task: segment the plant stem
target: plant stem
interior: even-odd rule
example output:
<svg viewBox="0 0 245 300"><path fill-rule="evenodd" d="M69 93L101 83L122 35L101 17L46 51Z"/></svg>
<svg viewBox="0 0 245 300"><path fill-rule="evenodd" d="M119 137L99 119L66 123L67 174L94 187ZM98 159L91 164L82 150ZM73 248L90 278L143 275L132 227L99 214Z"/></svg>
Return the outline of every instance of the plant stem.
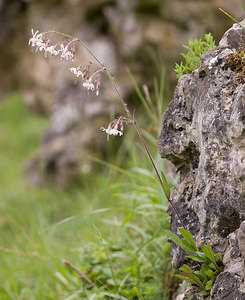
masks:
<svg viewBox="0 0 245 300"><path fill-rule="evenodd" d="M82 281L84 281L90 285L90 286L95 287L95 284L86 276L78 269L68 261L64 259L63 262L66 265L72 269L78 274Z"/></svg>
<svg viewBox="0 0 245 300"><path fill-rule="evenodd" d="M155 163L151 155L148 147L145 141L144 137L138 124L134 116L129 110L126 103L122 97L116 85L116 84L107 68L104 65L91 51L85 43L81 40L72 36L55 31L51 31L68 38L70 39L77 40L88 52L97 62L104 70L113 86L114 90L115 90L118 97L119 101L124 109L129 119L133 124L141 141L146 152L150 160L158 179L165 195L168 201L173 209L183 228L186 229L186 227L183 222L175 206L169 196L160 175Z"/></svg>
<svg viewBox="0 0 245 300"><path fill-rule="evenodd" d="M240 21L238 21L225 11L221 8L218 9L230 18L240 26L240 29L241 27L244 31L245 29L239 22Z"/></svg>

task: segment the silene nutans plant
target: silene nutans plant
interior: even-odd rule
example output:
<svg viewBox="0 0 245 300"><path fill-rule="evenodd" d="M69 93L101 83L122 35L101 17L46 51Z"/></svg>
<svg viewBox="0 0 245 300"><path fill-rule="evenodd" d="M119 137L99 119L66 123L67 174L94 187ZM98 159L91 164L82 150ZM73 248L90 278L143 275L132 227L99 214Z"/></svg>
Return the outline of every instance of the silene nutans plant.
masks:
<svg viewBox="0 0 245 300"><path fill-rule="evenodd" d="M76 54L76 48L79 44L88 51L93 60L84 65L71 66L69 70L75 78L76 82L81 81L82 85L89 92L94 93L99 96L101 88L101 79L102 75L106 75L109 79L114 89L118 99L124 111L124 115L120 115L109 123L107 126L101 128L107 135L107 140L111 136L123 136L125 125L129 124L133 125L156 174L157 178L166 197L181 225L179 231L183 238L178 237L177 235L168 230L164 230L163 234L168 237L188 254L187 259L194 261L194 266L183 265L180 269L180 273L177 277L190 283L192 287L195 287L198 295L208 296L217 276L223 269L222 258L219 253L214 254L209 242L198 249L194 240L190 233L186 227L170 196L170 187L164 174L159 172L147 145L141 129L139 126L135 116L135 112L131 112L128 107L126 102L122 97L116 84L110 72L107 68L90 50L82 40L66 34L52 30L53 31L41 32L32 30L32 36L29 40L29 44L33 50L43 52L46 58L49 55L56 56L62 60L73 62ZM215 46L212 36L209 34L205 36L205 42L199 41L189 41L188 54L183 55L186 60L186 65L176 65L176 72L180 76L188 72L200 62L200 55L209 49ZM63 40L53 45L51 41L54 36L63 38Z"/></svg>

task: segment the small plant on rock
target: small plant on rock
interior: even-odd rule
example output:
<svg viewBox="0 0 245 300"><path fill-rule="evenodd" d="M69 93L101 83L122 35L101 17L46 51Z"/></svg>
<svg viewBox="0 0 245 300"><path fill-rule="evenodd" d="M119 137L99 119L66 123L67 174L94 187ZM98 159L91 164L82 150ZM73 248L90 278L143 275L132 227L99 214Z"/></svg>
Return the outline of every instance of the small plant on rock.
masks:
<svg viewBox="0 0 245 300"><path fill-rule="evenodd" d="M174 276L191 283L191 287L197 288L198 292L195 295L205 296L209 296L212 287L217 277L223 270L223 266L221 254L219 253L214 254L211 246L207 241L207 244L201 246L201 250L198 249L194 240L189 231L179 227L179 231L183 237L182 239L172 232L168 230L167 234L171 240L175 243L181 248L189 255L186 257L195 262L195 266L191 267L185 264L180 268L181 273Z"/></svg>
<svg viewBox="0 0 245 300"><path fill-rule="evenodd" d="M209 33L204 35L204 40L198 39L193 40L191 39L188 41L188 45L184 45L183 47L189 51L185 54L186 53L181 53L185 60L184 64L182 61L179 65L176 62L174 71L177 73L177 78L179 79L182 75L190 73L194 70L198 68L199 69L201 56L207 52L207 51L216 47L214 39L211 33Z"/></svg>

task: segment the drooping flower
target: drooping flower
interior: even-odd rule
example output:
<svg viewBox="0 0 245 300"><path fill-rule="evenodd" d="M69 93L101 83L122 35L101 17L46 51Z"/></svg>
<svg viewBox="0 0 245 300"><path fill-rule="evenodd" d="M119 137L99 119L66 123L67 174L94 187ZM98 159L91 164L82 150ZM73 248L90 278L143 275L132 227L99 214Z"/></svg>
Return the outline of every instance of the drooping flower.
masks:
<svg viewBox="0 0 245 300"><path fill-rule="evenodd" d="M97 76L96 75L95 81L96 93L97 97L99 95L100 87L100 74Z"/></svg>
<svg viewBox="0 0 245 300"><path fill-rule="evenodd" d="M109 137L109 135L118 136L118 135L120 136L124 135L123 134L121 131L114 128L108 128L110 127L106 128L102 127L100 128L103 132L104 130L108 135L108 139Z"/></svg>
<svg viewBox="0 0 245 300"><path fill-rule="evenodd" d="M68 69L74 74L75 76L76 74L76 77L82 76L83 74L79 69L79 68L72 67Z"/></svg>
<svg viewBox="0 0 245 300"><path fill-rule="evenodd" d="M64 44L61 44L60 47L61 59L67 59L65 60L73 59L73 55L71 51L68 50L68 45L64 46Z"/></svg>
<svg viewBox="0 0 245 300"><path fill-rule="evenodd" d="M33 29L31 30L32 36L29 40L28 44L30 45L30 43L32 47L39 46L42 44L43 44L42 36L43 34L38 32L40 31L38 29L34 34L34 30Z"/></svg>
<svg viewBox="0 0 245 300"><path fill-rule="evenodd" d="M56 46L49 46L48 48L47 46L46 52L50 53L51 55L55 56L59 55L60 51L61 50L56 50L56 48L55 50Z"/></svg>
<svg viewBox="0 0 245 300"><path fill-rule="evenodd" d="M88 89L89 92L89 90L93 91L95 87L94 88L94 84L90 81L89 80L83 83L83 87L84 87Z"/></svg>
<svg viewBox="0 0 245 300"><path fill-rule="evenodd" d="M107 140L108 140L110 135L117 136L122 136L123 134L123 123L127 123L132 122L129 119L122 116L119 116L118 118L109 123L108 128L101 127L100 129L103 131L105 131L107 134Z"/></svg>

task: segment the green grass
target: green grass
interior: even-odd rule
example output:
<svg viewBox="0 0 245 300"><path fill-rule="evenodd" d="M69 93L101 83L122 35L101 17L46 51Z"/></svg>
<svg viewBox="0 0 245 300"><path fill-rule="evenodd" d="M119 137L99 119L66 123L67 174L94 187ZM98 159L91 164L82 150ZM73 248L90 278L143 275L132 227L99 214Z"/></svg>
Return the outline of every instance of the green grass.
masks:
<svg viewBox="0 0 245 300"><path fill-rule="evenodd" d="M37 188L30 185L27 180L24 171L25 164L32 155L37 152L42 135L49 123L43 118L29 115L19 94L12 94L0 102L0 170L0 269L0 299L89 299L96 293L96 299L170 299L170 291L173 279L169 250L169 245L160 231L169 227L169 219L166 213L167 202L151 170L147 159L142 159L138 148L132 147L130 140L135 133L130 132L125 140L125 145L121 145L118 156L115 160L120 162L123 157L128 159L128 165L141 167L140 168L127 170L111 166L82 178L83 185L65 190L48 187ZM67 259L93 281L94 287L82 283L77 273L62 263L63 259Z"/></svg>

